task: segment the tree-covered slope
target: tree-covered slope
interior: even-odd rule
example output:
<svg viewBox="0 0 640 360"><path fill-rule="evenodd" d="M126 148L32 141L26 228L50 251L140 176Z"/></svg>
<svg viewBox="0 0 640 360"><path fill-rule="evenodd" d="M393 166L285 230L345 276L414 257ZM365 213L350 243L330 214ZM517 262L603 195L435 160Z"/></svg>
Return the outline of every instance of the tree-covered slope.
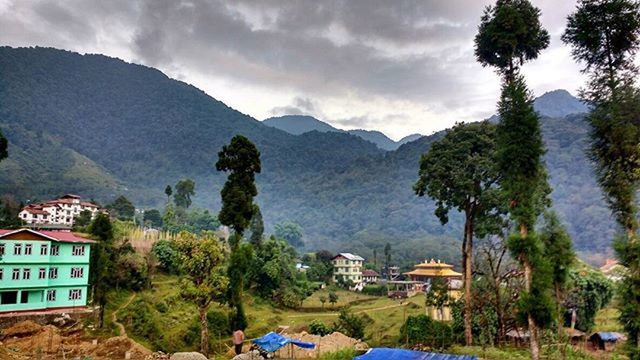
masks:
<svg viewBox="0 0 640 360"><path fill-rule="evenodd" d="M278 222L289 220L302 225L308 247L357 252L369 257L373 248L381 250L386 242L392 242L396 256L417 260L426 257L440 257L449 261L456 261L461 233L460 220L454 216L447 226L441 226L433 214L432 202L414 195L412 186L417 177L419 157L441 133L408 142L394 151L382 151L372 143L345 132L307 132L297 136L268 126L221 103L193 86L171 79L154 69L99 55L81 55L61 50L38 48L0 48L0 127L10 142L10 157L0 164L0 194L12 193L20 200L40 199L71 191L106 202L123 193L138 206L157 206L165 202L164 187L186 177L196 180L195 204L218 212L219 194L225 175L217 173L213 166L220 148L239 132L255 142L262 154L263 172L257 178L259 193L258 200L269 231ZM578 114L562 118L543 118L543 130L548 149L546 157L552 184L554 204L568 224L578 249L601 252L609 248L613 226L584 154L587 126ZM576 110L575 98L568 98L569 104L562 104L562 95L536 107L543 114L565 115Z"/></svg>

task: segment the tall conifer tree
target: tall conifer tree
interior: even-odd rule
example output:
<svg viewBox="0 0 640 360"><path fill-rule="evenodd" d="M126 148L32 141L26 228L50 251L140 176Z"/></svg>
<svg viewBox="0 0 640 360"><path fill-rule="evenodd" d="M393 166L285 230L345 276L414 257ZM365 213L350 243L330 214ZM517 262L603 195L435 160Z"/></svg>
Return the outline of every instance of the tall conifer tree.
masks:
<svg viewBox="0 0 640 360"><path fill-rule="evenodd" d="M620 320L629 336L629 354L631 359L640 359L640 242L638 238L638 218L637 195L640 185L640 92L636 84L638 69L634 62L634 58L640 46L640 2L632 0L581 0L575 12L568 17L568 25L562 39L573 46L572 56L584 64L583 72L589 75L588 87L582 90L581 97L593 108L587 119L591 127L589 153L595 167L598 182L604 193L605 198L624 234L615 244L619 259L629 270L621 287Z"/></svg>
<svg viewBox="0 0 640 360"><path fill-rule="evenodd" d="M525 289L519 300L520 314L525 315L530 333L530 344L532 359L536 360L540 357L539 328L547 325L551 318L552 305L549 294L550 278L543 254L543 246L533 230L537 218L548 203L549 188L542 158L544 151L538 116L533 108L532 98L519 71L524 62L535 59L549 44L549 35L539 22L540 11L527 0L498 0L494 6L487 7L483 16L475 40L475 53L478 60L483 66L493 66L502 77L503 82L499 106L500 120L497 131L497 164L502 177L501 184L508 202L510 215L518 229L518 233L512 235L507 244L512 254L521 264L525 275Z"/></svg>

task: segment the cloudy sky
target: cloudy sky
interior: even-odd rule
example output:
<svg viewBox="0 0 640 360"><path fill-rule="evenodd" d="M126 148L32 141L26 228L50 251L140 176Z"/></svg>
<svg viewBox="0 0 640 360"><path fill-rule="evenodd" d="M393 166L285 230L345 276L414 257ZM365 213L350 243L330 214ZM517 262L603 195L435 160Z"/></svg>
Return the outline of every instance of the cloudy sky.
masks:
<svg viewBox="0 0 640 360"><path fill-rule="evenodd" d="M99 53L158 68L170 76L192 84L232 107L261 120L271 116L287 114L309 114L343 129L363 128L380 130L395 139L413 133L429 134L458 122L483 119L494 113L499 90L499 79L492 70L480 66L473 57L473 39L484 7L493 2L486 0L345 0L341 1L299 0L167 1L98 0L56 1L0 0L0 45L19 46L46 46L86 53ZM575 8L575 0L532 0L542 11L542 22L551 35L551 45L537 60L525 66L524 72L535 96L561 87L574 93L583 84L583 78L560 39L566 17Z"/></svg>

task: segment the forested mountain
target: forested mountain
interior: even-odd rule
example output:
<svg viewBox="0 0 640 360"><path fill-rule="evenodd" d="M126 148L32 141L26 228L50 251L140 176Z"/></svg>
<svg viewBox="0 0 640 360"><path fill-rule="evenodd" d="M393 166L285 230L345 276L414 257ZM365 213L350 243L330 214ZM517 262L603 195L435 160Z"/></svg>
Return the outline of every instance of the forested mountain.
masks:
<svg viewBox="0 0 640 360"><path fill-rule="evenodd" d="M359 137L375 144L380 149L388 151L396 150L400 145L417 139L423 135L417 134L412 134L396 142L388 137L380 131L359 129L345 130L338 129L326 123L311 116L301 115L286 115L282 116L269 118L264 120L263 124L285 131L291 134L298 135L308 132L314 131L325 132L345 132Z"/></svg>
<svg viewBox="0 0 640 360"><path fill-rule="evenodd" d="M269 118L264 120L262 124L285 131L291 134L298 135L308 132L314 131L325 132L343 132L342 130L335 128L330 125L311 116L301 115L286 115L282 116Z"/></svg>
<svg viewBox="0 0 640 360"><path fill-rule="evenodd" d="M223 104L193 86L168 78L158 70L99 55L82 55L54 49L0 47L0 128L9 140L10 157L0 164L0 195L8 193L23 201L41 199L69 192L106 202L123 193L139 207L159 206L166 201L163 191L166 185L186 177L196 181L195 205L217 212L219 208L219 193L226 174L217 173L213 166L220 148L236 133L243 134L255 142L262 154L263 170L257 179L260 194L257 199L269 230L277 223L288 220L298 222L303 227L307 249L352 250L369 257L373 248L381 248L390 241L398 258L415 260L434 257L457 262L461 234L460 219L454 216L446 227L441 226L433 214L432 202L413 195L412 184L416 181L419 157L442 132L404 144L394 151L383 151L370 142L348 133L311 131L297 136L266 125ZM556 118L543 118L543 130L548 147L547 161L554 191L554 205L568 225L578 249L591 252L608 250L614 225L603 203L584 153L587 127L580 115L562 116L575 112L577 99L559 94L547 102L537 102L538 111Z"/></svg>

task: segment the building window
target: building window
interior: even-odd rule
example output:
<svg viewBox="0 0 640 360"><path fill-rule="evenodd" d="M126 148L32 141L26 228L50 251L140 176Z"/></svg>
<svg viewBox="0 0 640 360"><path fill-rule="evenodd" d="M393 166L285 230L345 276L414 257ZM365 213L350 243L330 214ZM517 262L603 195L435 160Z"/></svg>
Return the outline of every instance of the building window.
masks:
<svg viewBox="0 0 640 360"><path fill-rule="evenodd" d="M51 255L54 256L58 256L59 254L59 245L52 245L51 248Z"/></svg>
<svg viewBox="0 0 640 360"><path fill-rule="evenodd" d="M58 269L54 267L49 269L49 278L52 279L57 279L58 273Z"/></svg>
<svg viewBox="0 0 640 360"><path fill-rule="evenodd" d="M46 277L46 268L40 268L39 271L39 277L37 278L41 279L45 279Z"/></svg>
<svg viewBox="0 0 640 360"><path fill-rule="evenodd" d="M18 292L16 291L8 291L6 292L1 292L0 295L0 305L13 304L17 304L18 296Z"/></svg>
<svg viewBox="0 0 640 360"><path fill-rule="evenodd" d="M20 278L20 269L13 269L12 274L12 280L19 280Z"/></svg>
<svg viewBox="0 0 640 360"><path fill-rule="evenodd" d="M71 271L71 278L82 278L83 276L83 268L81 267L77 268L72 268Z"/></svg>
<svg viewBox="0 0 640 360"><path fill-rule="evenodd" d="M1 256L5 254L5 244L0 244L0 256Z"/></svg>
<svg viewBox="0 0 640 360"><path fill-rule="evenodd" d="M84 246L79 246L75 245L77 246L73 246L72 251L72 255L75 256L84 256L85 253Z"/></svg>
<svg viewBox="0 0 640 360"><path fill-rule="evenodd" d="M15 244L14 247L14 255L21 255L22 253L22 244Z"/></svg>
<svg viewBox="0 0 640 360"><path fill-rule="evenodd" d="M54 302L52 301L56 301L56 290L48 290L47 293L47 301Z"/></svg>
<svg viewBox="0 0 640 360"><path fill-rule="evenodd" d="M73 290L69 290L69 300L80 300L81 298L81 290L79 289L71 289Z"/></svg>
<svg viewBox="0 0 640 360"><path fill-rule="evenodd" d="M31 255L32 253L32 244L26 244L25 247L25 255Z"/></svg>
<svg viewBox="0 0 640 360"><path fill-rule="evenodd" d="M30 269L26 268L24 268L23 271L23 280L29 280L30 278Z"/></svg>
<svg viewBox="0 0 640 360"><path fill-rule="evenodd" d="M42 244L44 245L41 245L40 251L40 255L45 256L47 255L48 251L48 246L46 244Z"/></svg>
<svg viewBox="0 0 640 360"><path fill-rule="evenodd" d="M0 280L3 280L3 273L4 271L3 270L5 269L0 268Z"/></svg>

